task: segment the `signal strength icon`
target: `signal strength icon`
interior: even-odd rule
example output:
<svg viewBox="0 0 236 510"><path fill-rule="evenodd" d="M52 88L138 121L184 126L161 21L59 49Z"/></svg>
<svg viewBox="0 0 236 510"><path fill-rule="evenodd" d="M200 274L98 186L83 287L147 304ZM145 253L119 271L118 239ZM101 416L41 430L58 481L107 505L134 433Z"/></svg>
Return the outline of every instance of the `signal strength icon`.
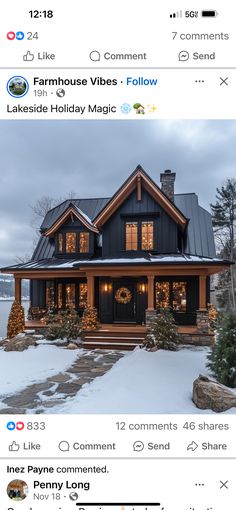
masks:
<svg viewBox="0 0 236 510"><path fill-rule="evenodd" d="M174 13L172 13L170 14L170 18L182 18L182 10L178 11Z"/></svg>

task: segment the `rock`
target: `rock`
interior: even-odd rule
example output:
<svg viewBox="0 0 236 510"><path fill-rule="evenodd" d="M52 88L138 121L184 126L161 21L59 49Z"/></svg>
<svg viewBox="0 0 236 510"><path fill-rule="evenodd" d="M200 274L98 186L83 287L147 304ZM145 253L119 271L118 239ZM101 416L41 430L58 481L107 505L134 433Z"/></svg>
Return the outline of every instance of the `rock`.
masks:
<svg viewBox="0 0 236 510"><path fill-rule="evenodd" d="M201 375L194 381L193 386L193 395L192 399L196 406L201 409L210 409L216 412L222 412L236 406L236 394L231 391L230 389L223 385L204 376Z"/></svg>
<svg viewBox="0 0 236 510"><path fill-rule="evenodd" d="M21 352L27 349L31 346L35 346L37 345L34 337L32 336L26 336L22 338L23 337L16 336L11 339L10 338L6 344L5 343L4 349L7 353L8 352L14 351Z"/></svg>
<svg viewBox="0 0 236 510"><path fill-rule="evenodd" d="M27 330L25 329L24 331L25 335L30 335L31 336L35 334L35 330L32 329L31 331L31 329Z"/></svg>
<svg viewBox="0 0 236 510"><path fill-rule="evenodd" d="M67 349L73 350L74 349L78 349L78 346L74 343L70 342L67 347Z"/></svg>

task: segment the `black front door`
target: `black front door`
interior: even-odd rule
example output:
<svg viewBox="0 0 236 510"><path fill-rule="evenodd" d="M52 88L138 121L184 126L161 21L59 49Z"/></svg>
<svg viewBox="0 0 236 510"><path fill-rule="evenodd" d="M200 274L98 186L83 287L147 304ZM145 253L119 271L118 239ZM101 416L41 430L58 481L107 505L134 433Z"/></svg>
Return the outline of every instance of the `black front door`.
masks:
<svg viewBox="0 0 236 510"><path fill-rule="evenodd" d="M137 286L136 282L129 282L126 280L124 281L114 282L114 287L113 285L114 293L113 299L114 305L114 322L126 323L130 322L135 324L137 320L136 313L136 306L137 292L136 288Z"/></svg>

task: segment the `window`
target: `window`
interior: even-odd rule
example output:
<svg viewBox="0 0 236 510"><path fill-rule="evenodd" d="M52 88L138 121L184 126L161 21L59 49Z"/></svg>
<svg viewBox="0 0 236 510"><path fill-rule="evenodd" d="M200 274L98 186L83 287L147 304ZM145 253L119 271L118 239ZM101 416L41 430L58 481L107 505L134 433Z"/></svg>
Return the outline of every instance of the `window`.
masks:
<svg viewBox="0 0 236 510"><path fill-rule="evenodd" d="M141 242L141 249L144 250L152 250L154 249L153 234L153 221L149 222L142 222L142 230L141 237L142 235Z"/></svg>
<svg viewBox="0 0 236 510"><path fill-rule="evenodd" d="M63 306L63 290L61 282L59 285L58 283L58 299L57 297L58 305L58 309L61 309Z"/></svg>
<svg viewBox="0 0 236 510"><path fill-rule="evenodd" d="M58 236L58 253L61 254L63 253L63 234L60 233Z"/></svg>
<svg viewBox="0 0 236 510"><path fill-rule="evenodd" d="M86 308L87 304L87 284L85 283L80 283L79 286L79 308Z"/></svg>
<svg viewBox="0 0 236 510"><path fill-rule="evenodd" d="M186 282L173 282L173 302L172 307L173 305L173 310L176 311L186 312L186 288L187 286Z"/></svg>
<svg viewBox="0 0 236 510"><path fill-rule="evenodd" d="M156 282L156 307L157 309L162 308L166 308L170 306L170 283L168 282Z"/></svg>
<svg viewBox="0 0 236 510"><path fill-rule="evenodd" d="M74 309L76 305L76 285L73 283L68 283L70 284L66 284L65 289L66 304L66 308L70 308Z"/></svg>
<svg viewBox="0 0 236 510"><path fill-rule="evenodd" d="M54 299L54 281L46 281L46 306L49 308L53 308L55 304Z"/></svg>
<svg viewBox="0 0 236 510"><path fill-rule="evenodd" d="M89 233L87 232L81 232L79 235L79 249L80 253L89 253Z"/></svg>
<svg viewBox="0 0 236 510"><path fill-rule="evenodd" d="M66 233L66 253L75 253L76 251L76 233Z"/></svg>
<svg viewBox="0 0 236 510"><path fill-rule="evenodd" d="M136 222L127 222L126 225L126 250L137 250L138 248L138 223Z"/></svg>
<svg viewBox="0 0 236 510"><path fill-rule="evenodd" d="M178 282L174 281L162 281L155 283L155 300L157 309L171 307L173 311L178 312L187 312L187 301L186 297L187 289L187 282L181 281Z"/></svg>

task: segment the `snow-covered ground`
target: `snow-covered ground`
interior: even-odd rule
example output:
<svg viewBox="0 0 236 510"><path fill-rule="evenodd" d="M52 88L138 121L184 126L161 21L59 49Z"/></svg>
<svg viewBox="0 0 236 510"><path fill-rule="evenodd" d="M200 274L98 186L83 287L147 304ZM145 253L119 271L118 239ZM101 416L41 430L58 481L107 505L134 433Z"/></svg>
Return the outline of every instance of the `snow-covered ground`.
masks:
<svg viewBox="0 0 236 510"><path fill-rule="evenodd" d="M46 413L70 414L93 413L138 413L206 413L195 407L192 401L192 387L194 379L200 374L210 375L206 368L206 359L208 348L202 347L188 347L175 352L161 350L153 353L138 348L132 352L128 353L115 364L109 372L89 384L85 384L74 398L65 397L65 403L56 407L44 409ZM22 390L31 384L45 381L50 376L66 371L73 363L77 357L85 355L85 350L70 350L48 345L40 345L36 348L32 347L22 352L5 352L0 349L0 409L5 407L1 402L4 396L13 394ZM227 412L236 414L236 407ZM85 356L89 356L87 350Z"/></svg>
<svg viewBox="0 0 236 510"><path fill-rule="evenodd" d="M42 382L49 377L64 371L71 366L81 351L76 350L72 351L47 345L40 345L37 347L32 347L22 352L6 352L0 349L0 399L7 395L13 394L22 390L31 384Z"/></svg>
<svg viewBox="0 0 236 510"><path fill-rule="evenodd" d="M90 384L85 384L75 398L68 398L64 405L45 411L52 413L72 413L76 414L87 413L135 413L139 414L146 413L207 413L195 407L192 401L192 387L194 379L200 374L209 375L206 368L206 358L208 347L182 349L176 352L165 351L149 352L138 348L121 359L114 365L112 369L103 376L96 379ZM236 414L236 407L226 412Z"/></svg>

